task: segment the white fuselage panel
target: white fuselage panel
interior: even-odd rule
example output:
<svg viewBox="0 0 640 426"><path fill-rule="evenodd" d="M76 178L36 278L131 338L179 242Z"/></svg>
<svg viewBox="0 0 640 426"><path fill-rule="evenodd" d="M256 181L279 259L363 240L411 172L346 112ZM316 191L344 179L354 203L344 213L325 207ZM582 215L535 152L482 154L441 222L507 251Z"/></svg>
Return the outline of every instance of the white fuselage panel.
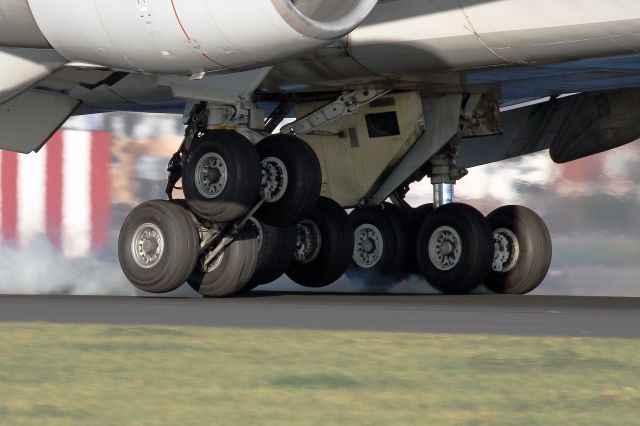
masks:
<svg viewBox="0 0 640 426"><path fill-rule="evenodd" d="M382 0L376 7L364 23L339 44L334 44L300 60L294 60L278 65L266 85L283 90L321 90L333 87L379 85L395 88L434 87L451 87L453 91L465 83L465 75L478 70L535 68L540 65L598 58L631 56L640 53L640 2L635 0L440 0Z"/></svg>
<svg viewBox="0 0 640 426"><path fill-rule="evenodd" d="M395 0L380 3L364 24L349 36L349 51L356 60L375 73L386 75L450 69L459 69L506 65L530 65L604 56L614 56L640 52L640 3L636 0L616 0L612 1L588 0L498 0L485 1L471 0L449 1Z"/></svg>

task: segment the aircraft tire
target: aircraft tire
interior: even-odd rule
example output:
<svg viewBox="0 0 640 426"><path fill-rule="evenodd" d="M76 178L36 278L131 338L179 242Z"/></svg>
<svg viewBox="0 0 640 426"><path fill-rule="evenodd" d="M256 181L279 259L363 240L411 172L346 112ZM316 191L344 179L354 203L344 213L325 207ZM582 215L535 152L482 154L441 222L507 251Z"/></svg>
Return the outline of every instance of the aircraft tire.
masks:
<svg viewBox="0 0 640 426"><path fill-rule="evenodd" d="M261 285L269 284L284 275L293 261L295 252L297 235L295 227L274 227L255 220L254 225L258 227L260 236L259 251L255 272L250 281L243 290L249 291Z"/></svg>
<svg viewBox="0 0 640 426"><path fill-rule="evenodd" d="M279 134L270 136L259 142L256 146L262 162L263 171L262 186L268 195L267 200L255 215L261 222L274 226L291 226L295 225L310 215L317 203L321 192L322 172L318 158L312 148L304 140L292 135Z"/></svg>
<svg viewBox="0 0 640 426"><path fill-rule="evenodd" d="M147 201L137 207L127 216L121 230L118 242L118 252L120 264L126 277L134 286L143 291L153 293L165 293L175 290L185 282L196 264L200 245L199 235L194 222L185 210L179 205L166 201Z"/></svg>
<svg viewBox="0 0 640 426"><path fill-rule="evenodd" d="M259 245L257 232L253 226L249 225L239 232L237 237L210 266L207 271L203 271L199 261L187 281L191 287L205 297L227 297L235 294L244 288L253 276L258 261Z"/></svg>
<svg viewBox="0 0 640 426"><path fill-rule="evenodd" d="M420 270L418 265L416 248L417 244L417 240L422 223L424 222L426 218L434 209L433 203L427 204L411 209L409 227L409 244L410 252L408 259L407 269L410 274L420 274Z"/></svg>
<svg viewBox="0 0 640 426"><path fill-rule="evenodd" d="M469 205L455 203L445 205L436 209L426 217L420 229L416 247L418 263L421 271L428 283L443 293L448 294L466 294L477 288L485 279L491 268L493 257L493 242L491 229L485 217L477 210Z"/></svg>
<svg viewBox="0 0 640 426"><path fill-rule="evenodd" d="M308 218L297 225L297 242L294 260L287 272L288 277L302 286L313 288L325 287L337 281L346 271L351 261L353 250L353 229L348 216L344 209L334 201L328 198L320 197L316 206Z"/></svg>
<svg viewBox="0 0 640 426"><path fill-rule="evenodd" d="M208 132L194 142L192 148L185 157L183 168L183 182L185 197L192 212L201 219L212 222L228 222L236 220L248 213L257 203L259 199L261 172L260 161L257 151L250 141L237 132L228 130L217 130Z"/></svg>
<svg viewBox="0 0 640 426"><path fill-rule="evenodd" d="M354 229L354 247L351 264L346 275L354 282L363 282L369 289L383 291L391 287L403 279L407 271L407 261L410 256L407 223L403 219L403 215L399 208L388 203L381 207L375 207L359 208L352 211L349 218Z"/></svg>
<svg viewBox="0 0 640 426"><path fill-rule="evenodd" d="M534 212L526 207L510 205L499 208L488 215L487 219L493 231L495 248L493 268L485 280L485 285L494 292L502 294L525 294L534 290L542 283L548 272L552 257L552 243L549 231L543 220Z"/></svg>

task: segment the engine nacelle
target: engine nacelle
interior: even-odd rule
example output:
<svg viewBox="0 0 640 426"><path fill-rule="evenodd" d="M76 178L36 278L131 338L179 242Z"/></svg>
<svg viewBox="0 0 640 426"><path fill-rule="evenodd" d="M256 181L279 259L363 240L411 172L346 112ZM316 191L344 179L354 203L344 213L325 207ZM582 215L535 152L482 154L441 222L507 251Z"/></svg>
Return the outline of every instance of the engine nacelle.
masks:
<svg viewBox="0 0 640 426"><path fill-rule="evenodd" d="M62 55L72 61L87 62L119 69L162 74L191 74L203 72L232 72L267 66L318 48L349 33L363 21L376 4L377 0L57 0L28 0L35 20L47 41Z"/></svg>

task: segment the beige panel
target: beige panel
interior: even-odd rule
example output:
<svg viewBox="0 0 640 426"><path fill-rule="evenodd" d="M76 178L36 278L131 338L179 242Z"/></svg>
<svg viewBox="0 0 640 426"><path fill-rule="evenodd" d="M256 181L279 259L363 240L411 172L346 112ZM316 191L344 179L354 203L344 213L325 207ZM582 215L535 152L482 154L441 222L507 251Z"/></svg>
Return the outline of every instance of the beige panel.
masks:
<svg viewBox="0 0 640 426"><path fill-rule="evenodd" d="M404 156L423 131L422 109L419 95L414 92L391 94L362 109L360 113L331 123L304 137L316 152L321 162L323 173L323 195L332 198L345 207L355 207L363 197L376 187L381 176L387 174ZM390 137L370 138L365 117L369 114L389 112L397 113L400 135ZM321 104L305 104L296 109L297 116L302 116L323 105ZM385 103L390 106L377 106Z"/></svg>

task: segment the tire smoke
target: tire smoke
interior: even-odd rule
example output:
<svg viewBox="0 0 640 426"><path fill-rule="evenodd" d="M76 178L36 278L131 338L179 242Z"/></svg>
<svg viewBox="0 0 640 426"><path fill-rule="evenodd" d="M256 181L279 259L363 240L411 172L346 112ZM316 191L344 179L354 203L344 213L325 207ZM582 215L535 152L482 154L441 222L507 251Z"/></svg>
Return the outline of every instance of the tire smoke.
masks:
<svg viewBox="0 0 640 426"><path fill-rule="evenodd" d="M44 236L33 240L28 247L20 248L0 247L0 293L5 294L38 295L93 295L134 296L135 292L120 270L117 260L114 255L105 252L103 256L72 259L66 258L52 246Z"/></svg>

